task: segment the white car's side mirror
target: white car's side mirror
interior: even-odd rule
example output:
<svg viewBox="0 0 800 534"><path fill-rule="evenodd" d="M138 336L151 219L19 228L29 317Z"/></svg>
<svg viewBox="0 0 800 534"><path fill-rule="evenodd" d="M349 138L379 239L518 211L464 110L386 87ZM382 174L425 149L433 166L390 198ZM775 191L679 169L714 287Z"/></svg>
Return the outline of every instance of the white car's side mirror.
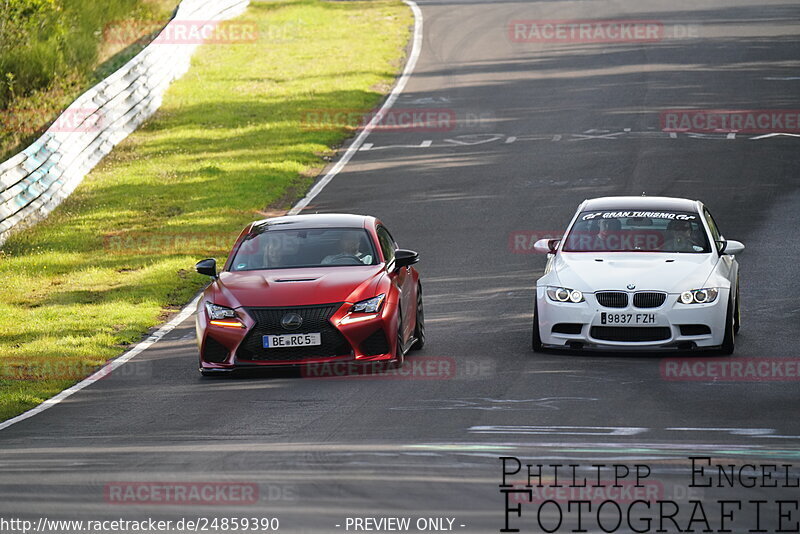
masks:
<svg viewBox="0 0 800 534"><path fill-rule="evenodd" d="M730 255L734 255L740 253L745 250L745 245L739 241L731 240L727 240L724 242L724 246L721 252Z"/></svg>
<svg viewBox="0 0 800 534"><path fill-rule="evenodd" d="M541 239L536 241L533 248L535 252L542 253L546 254L555 253L558 246L560 239Z"/></svg>

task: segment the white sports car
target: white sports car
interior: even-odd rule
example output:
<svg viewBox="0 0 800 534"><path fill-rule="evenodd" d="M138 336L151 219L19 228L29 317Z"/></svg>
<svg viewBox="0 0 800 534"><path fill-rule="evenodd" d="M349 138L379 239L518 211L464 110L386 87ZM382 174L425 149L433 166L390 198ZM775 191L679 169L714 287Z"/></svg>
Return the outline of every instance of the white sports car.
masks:
<svg viewBox="0 0 800 534"><path fill-rule="evenodd" d="M542 239L533 246L536 251L548 254L545 273L537 282L534 310L532 344L536 352L544 348L633 350L715 348L726 354L733 353L735 335L739 328L739 270L734 255L744 250L744 244L723 238L709 211L701 202L675 198L643 197L609 197L586 200L579 207L562 239Z"/></svg>

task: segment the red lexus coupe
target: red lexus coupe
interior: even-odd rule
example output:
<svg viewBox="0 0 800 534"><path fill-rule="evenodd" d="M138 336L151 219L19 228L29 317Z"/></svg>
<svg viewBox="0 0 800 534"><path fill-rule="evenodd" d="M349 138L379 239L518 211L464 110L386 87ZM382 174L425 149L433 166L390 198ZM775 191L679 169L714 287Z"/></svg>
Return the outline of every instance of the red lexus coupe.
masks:
<svg viewBox="0 0 800 534"><path fill-rule="evenodd" d="M201 374L209 375L245 368L348 362L383 362L391 366L401 366L407 351L422 348L425 338L422 292L418 272L411 266L419 260L417 252L399 249L386 227L374 217L343 214L316 214L272 218L251 223L240 233L225 265L218 274L214 258L197 262L196 271L214 278L197 305L196 322Z"/></svg>

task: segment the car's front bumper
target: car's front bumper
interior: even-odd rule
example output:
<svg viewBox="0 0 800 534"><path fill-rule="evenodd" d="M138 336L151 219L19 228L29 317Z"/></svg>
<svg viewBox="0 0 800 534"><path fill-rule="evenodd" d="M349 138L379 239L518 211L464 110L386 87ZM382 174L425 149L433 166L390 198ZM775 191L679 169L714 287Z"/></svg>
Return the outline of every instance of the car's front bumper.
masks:
<svg viewBox="0 0 800 534"><path fill-rule="evenodd" d="M296 331L266 331L252 312L244 309L237 310L238 317L245 328L220 327L209 323L201 302L197 312L196 327L200 357L199 366L201 371L208 373L217 371L222 373L236 369L272 367L291 367L338 363L342 364L353 363L390 362L396 359L396 337L390 333L397 331L397 318L391 307L385 306L377 314L349 314L352 303L338 303L335 311L328 319L322 320L323 344L334 335L338 346L335 354L315 354L314 347L308 347L301 356L282 349L260 349L252 343L254 337L259 340L263 333L275 334L306 333L303 329ZM289 354L286 358L272 355ZM297 308L285 308L293 311ZM321 328L312 328L317 332Z"/></svg>
<svg viewBox="0 0 800 534"><path fill-rule="evenodd" d="M679 302L677 294L668 294L665 303L656 308L636 308L631 305L633 292L629 292L628 306L624 308L609 308L599 305L593 293L584 294L585 302L577 303L563 303L550 300L544 286L536 288L537 309L540 334L542 345L550 348L645 351L667 349L698 349L719 347L723 341L729 293L728 289L720 289L717 299L713 303L685 305ZM612 326L600 324L602 312L621 314L651 314L654 322L637 326ZM627 330L640 328L649 329L637 331ZM653 338L645 341L637 340L641 338Z"/></svg>

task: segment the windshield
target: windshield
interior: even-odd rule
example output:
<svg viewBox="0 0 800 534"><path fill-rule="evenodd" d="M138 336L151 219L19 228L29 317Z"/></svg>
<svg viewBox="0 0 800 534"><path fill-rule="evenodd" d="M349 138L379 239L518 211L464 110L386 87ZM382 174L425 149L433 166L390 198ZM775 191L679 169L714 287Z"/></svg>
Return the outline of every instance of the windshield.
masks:
<svg viewBox="0 0 800 534"><path fill-rule="evenodd" d="M672 211L660 212L620 211L582 211L562 246L562 252L634 252L707 253L711 251L705 230L697 213Z"/></svg>
<svg viewBox="0 0 800 534"><path fill-rule="evenodd" d="M376 265L378 261L372 241L365 229L324 228L324 229L278 230L257 230L247 236L238 249L231 264L231 271L239 271L312 267L327 267L361 265Z"/></svg>

